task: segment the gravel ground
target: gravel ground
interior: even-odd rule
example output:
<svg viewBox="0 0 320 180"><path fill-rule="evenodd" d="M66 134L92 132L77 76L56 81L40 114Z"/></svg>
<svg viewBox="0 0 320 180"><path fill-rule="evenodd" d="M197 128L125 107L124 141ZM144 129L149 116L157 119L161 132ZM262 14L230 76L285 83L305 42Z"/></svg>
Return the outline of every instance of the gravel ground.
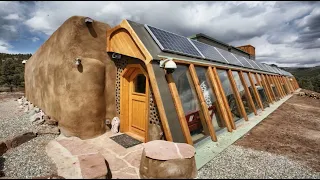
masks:
<svg viewBox="0 0 320 180"><path fill-rule="evenodd" d="M250 179L256 178L258 179L280 178L282 179L303 178L320 179L320 172L316 172L310 168L296 161L293 161L284 156L269 153L250 149L246 149L240 146L231 145L199 170L197 178L206 179L227 178Z"/></svg>
<svg viewBox="0 0 320 180"><path fill-rule="evenodd" d="M0 170L5 174L5 178L17 178L21 179L30 178L49 175L53 174L57 174L56 168L51 159L47 156L45 151L45 147L49 141L57 137L57 135L47 134L45 135L41 135L15 148L9 150L4 154L0 158ZM8 139L20 134L33 131L34 132L41 128L48 128L49 126L45 125L41 125L41 126L33 124L29 121L29 117L28 113L24 113L24 109L20 109L17 101L15 101L15 98L9 98L1 99L0 97L0 140Z"/></svg>
<svg viewBox="0 0 320 180"><path fill-rule="evenodd" d="M5 177L23 179L49 175L56 174L56 168L52 161L47 155L45 151L45 147L50 140L55 138L58 136L47 134L49 135L43 135L35 138L17 147L6 152L2 157L5 158L3 171L5 173Z"/></svg>
<svg viewBox="0 0 320 180"><path fill-rule="evenodd" d="M24 109L20 109L19 106L18 102L11 98L11 99L6 100L4 101L0 101L0 125L1 129L0 134L0 140L10 138L19 134L25 133L26 132L31 131L35 128L34 127L31 122L27 119L29 118L27 113L24 113Z"/></svg>

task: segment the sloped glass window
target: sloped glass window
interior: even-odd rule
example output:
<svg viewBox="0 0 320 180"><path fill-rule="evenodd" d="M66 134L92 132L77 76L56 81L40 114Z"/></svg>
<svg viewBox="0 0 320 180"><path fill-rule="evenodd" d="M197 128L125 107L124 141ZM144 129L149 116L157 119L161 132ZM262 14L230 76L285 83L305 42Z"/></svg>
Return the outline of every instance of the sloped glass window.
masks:
<svg viewBox="0 0 320 180"><path fill-rule="evenodd" d="M264 108L269 107L269 102L268 104L267 98L264 87L259 85L254 75L252 75L252 79L254 83L260 97L260 99L262 102ZM257 75L259 81L260 81L260 84L262 84L261 79L259 80L260 74Z"/></svg>
<svg viewBox="0 0 320 180"><path fill-rule="evenodd" d="M178 64L176 69L172 74L175 83L177 88L178 92L182 105L185 115L186 119L191 135L194 142L199 140L207 136L208 136L206 125L202 123L201 119L203 116L201 113L199 104L196 92L194 88L193 82L187 66Z"/></svg>
<svg viewBox="0 0 320 180"><path fill-rule="evenodd" d="M215 131L217 131L225 127L221 118L221 114L219 114L217 108L218 108L217 105L216 97L213 92L212 85L212 84L208 82L210 81L207 72L207 68L198 66L195 66L196 71L199 81L202 92L210 115Z"/></svg>
<svg viewBox="0 0 320 180"><path fill-rule="evenodd" d="M244 88L241 82L240 77L237 71L232 71L233 77L235 81L236 85L240 95L241 100L243 103L245 110L247 114L248 115L252 113L253 111L251 107L247 96L246 96Z"/></svg>
<svg viewBox="0 0 320 180"><path fill-rule="evenodd" d="M258 101L255 97L252 86L249 79L249 74L245 72L243 72L244 79L249 90L253 100L254 104L256 108L256 109L260 109L259 104L258 106Z"/></svg>
<svg viewBox="0 0 320 180"><path fill-rule="evenodd" d="M231 112L234 121L237 121L242 117L239 111L238 105L236 102L236 98L233 92L230 81L228 77L227 72L228 71L224 70L217 69L217 72L221 83L223 88L224 93L227 99Z"/></svg>

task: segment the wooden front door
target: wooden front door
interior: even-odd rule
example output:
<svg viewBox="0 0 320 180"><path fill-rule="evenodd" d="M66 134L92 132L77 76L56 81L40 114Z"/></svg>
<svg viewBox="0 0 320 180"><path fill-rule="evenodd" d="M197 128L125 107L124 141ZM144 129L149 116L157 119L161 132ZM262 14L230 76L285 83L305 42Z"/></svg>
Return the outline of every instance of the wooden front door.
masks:
<svg viewBox="0 0 320 180"><path fill-rule="evenodd" d="M121 88L120 117L121 115L120 122L120 131L121 131L141 141L146 142L147 133L148 115L148 109L149 105L148 104L149 100L148 89L148 80L147 75L141 67L133 66L134 67L129 67L127 71L123 75Z"/></svg>

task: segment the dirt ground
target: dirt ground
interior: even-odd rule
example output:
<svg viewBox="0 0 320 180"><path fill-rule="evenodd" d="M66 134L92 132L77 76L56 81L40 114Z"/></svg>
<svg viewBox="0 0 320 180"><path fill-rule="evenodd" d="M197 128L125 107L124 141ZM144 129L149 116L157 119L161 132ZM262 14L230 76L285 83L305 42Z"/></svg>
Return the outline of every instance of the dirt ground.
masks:
<svg viewBox="0 0 320 180"><path fill-rule="evenodd" d="M20 91L16 92L1 92L0 95L0 101L3 101L8 100L12 98L16 99L22 96L24 96L24 92Z"/></svg>
<svg viewBox="0 0 320 180"><path fill-rule="evenodd" d="M302 97L296 94L295 94L254 128L246 134L234 144L239 146L286 156L294 160L300 161L317 171L320 172L320 99L315 99L304 96ZM299 92L311 92L306 90L302 90ZM319 93L314 93L319 96Z"/></svg>

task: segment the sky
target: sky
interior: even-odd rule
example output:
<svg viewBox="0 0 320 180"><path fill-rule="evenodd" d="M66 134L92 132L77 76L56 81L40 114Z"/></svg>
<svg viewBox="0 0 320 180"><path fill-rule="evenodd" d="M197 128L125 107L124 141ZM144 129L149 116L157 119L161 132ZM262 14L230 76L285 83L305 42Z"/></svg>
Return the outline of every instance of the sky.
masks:
<svg viewBox="0 0 320 180"><path fill-rule="evenodd" d="M0 1L0 53L34 53L66 19L74 15L87 16L95 20L106 23L113 27L118 24L124 19L135 21L143 24L147 24L179 34L187 37L197 33L202 33L234 46L238 46L250 44L256 48L256 61L277 65L281 67L311 67L320 65L320 2L306 1L281 2L261 1L224 1L148 1L46 1L12 1Z"/></svg>

